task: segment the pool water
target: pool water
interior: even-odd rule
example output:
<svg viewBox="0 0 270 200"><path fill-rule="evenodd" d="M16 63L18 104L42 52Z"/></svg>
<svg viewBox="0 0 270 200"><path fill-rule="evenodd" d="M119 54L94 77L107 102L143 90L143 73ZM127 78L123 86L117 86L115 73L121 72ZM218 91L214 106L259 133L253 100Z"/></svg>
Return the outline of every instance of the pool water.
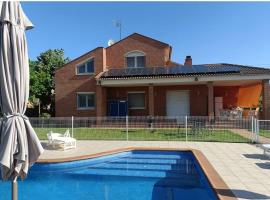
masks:
<svg viewBox="0 0 270 200"><path fill-rule="evenodd" d="M137 151L137 150L91 159L64 163L52 164L35 164L30 171L28 178L24 181L19 181L19 199L22 200L86 200L191 200L195 199L206 200L212 200L217 199L194 155L190 152L166 151ZM10 182L0 182L0 200L9 200L11 193Z"/></svg>

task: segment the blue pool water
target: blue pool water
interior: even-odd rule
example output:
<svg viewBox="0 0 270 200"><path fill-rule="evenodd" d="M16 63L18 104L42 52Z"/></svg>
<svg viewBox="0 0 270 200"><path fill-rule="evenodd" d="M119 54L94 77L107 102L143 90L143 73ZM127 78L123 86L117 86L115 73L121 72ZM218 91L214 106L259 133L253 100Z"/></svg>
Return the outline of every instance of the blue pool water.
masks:
<svg viewBox="0 0 270 200"><path fill-rule="evenodd" d="M203 200L212 200L217 199L194 155L190 152L162 151L130 151L107 156L85 160L72 162L53 164L35 164L31 169L28 177L24 182L19 181L19 199L22 200L86 200L194 200L198 199ZM10 200L10 182L0 182L0 200Z"/></svg>

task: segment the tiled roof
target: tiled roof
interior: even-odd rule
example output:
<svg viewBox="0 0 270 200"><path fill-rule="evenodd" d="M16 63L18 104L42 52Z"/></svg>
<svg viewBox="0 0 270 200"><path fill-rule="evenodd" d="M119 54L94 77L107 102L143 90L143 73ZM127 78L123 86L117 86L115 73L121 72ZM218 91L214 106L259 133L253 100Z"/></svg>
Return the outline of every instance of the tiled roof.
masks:
<svg viewBox="0 0 270 200"><path fill-rule="evenodd" d="M175 66L184 66L182 64L172 61L167 61L166 66L170 67Z"/></svg>
<svg viewBox="0 0 270 200"><path fill-rule="evenodd" d="M222 63L220 64L207 64L187 66L160 67L133 68L126 68L110 69L102 74L100 77L102 79L112 79L143 78L166 77L176 77L199 76L209 76L220 75L224 76L237 75L263 75L267 74L270 75L270 69L250 66L240 65Z"/></svg>
<svg viewBox="0 0 270 200"><path fill-rule="evenodd" d="M134 33L118 41L112 45L107 47L107 48L111 48L113 46L118 45L116 44L120 43L125 40L131 38L138 41L143 42L141 43L146 43L153 46L160 48L169 47L170 45L166 43L160 41L144 35L138 33Z"/></svg>
<svg viewBox="0 0 270 200"><path fill-rule="evenodd" d="M205 66L214 67L223 67L234 66L239 68L240 70L241 75L263 74L270 74L270 68L265 68L252 66L244 65L233 64L223 63L219 63L217 64L204 64Z"/></svg>

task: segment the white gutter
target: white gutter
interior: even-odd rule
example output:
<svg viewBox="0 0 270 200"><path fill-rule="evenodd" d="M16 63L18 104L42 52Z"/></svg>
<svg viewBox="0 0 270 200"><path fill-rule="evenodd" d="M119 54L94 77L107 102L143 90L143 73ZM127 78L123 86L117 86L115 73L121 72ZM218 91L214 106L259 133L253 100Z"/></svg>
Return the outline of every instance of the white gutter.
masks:
<svg viewBox="0 0 270 200"><path fill-rule="evenodd" d="M255 80L261 80L270 79L270 75L264 74L266 75L258 75L254 74L256 75L237 75L217 76L219 75L211 76L201 76L195 77L197 76L189 77L162 77L154 78L156 77L150 78L139 78L141 77L135 78L128 78L106 79L100 79L98 80L101 86L117 86L138 85L159 84L163 85L180 84L185 84L189 83L194 84L204 84L207 82L229 81L234 81Z"/></svg>

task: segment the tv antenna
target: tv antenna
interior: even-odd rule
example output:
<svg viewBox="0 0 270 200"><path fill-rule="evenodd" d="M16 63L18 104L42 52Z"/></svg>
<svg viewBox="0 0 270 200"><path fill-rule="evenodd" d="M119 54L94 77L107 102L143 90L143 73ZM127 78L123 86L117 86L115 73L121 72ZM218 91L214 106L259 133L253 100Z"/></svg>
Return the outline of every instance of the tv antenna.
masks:
<svg viewBox="0 0 270 200"><path fill-rule="evenodd" d="M113 23L115 27L119 28L119 40L121 40L122 29L122 25L121 20L113 20Z"/></svg>

